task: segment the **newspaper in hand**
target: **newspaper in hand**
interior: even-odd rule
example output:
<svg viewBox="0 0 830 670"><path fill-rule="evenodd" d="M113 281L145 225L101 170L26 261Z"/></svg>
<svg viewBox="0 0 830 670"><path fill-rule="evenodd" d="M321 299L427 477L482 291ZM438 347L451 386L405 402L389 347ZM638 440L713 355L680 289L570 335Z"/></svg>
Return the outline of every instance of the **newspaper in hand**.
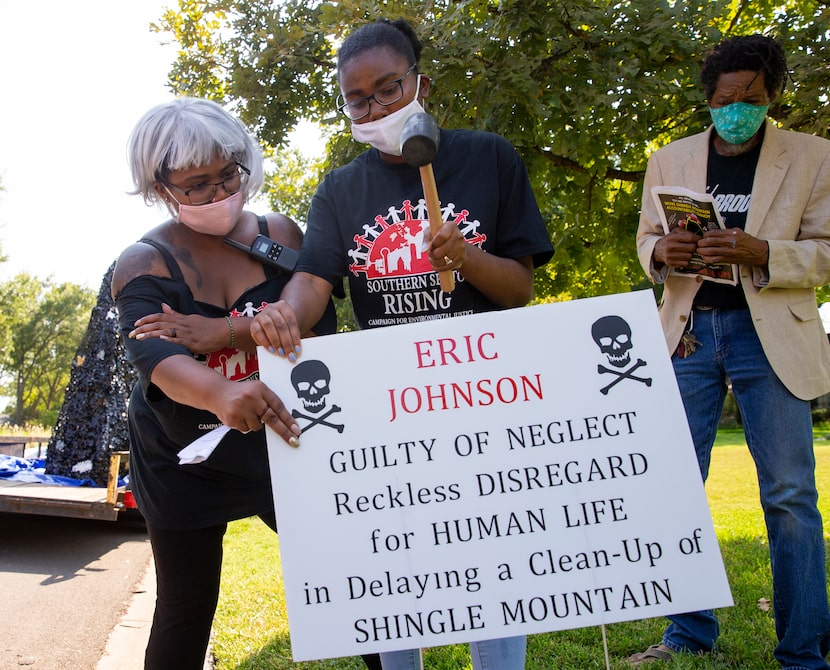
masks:
<svg viewBox="0 0 830 670"><path fill-rule="evenodd" d="M712 195L698 193L681 187L655 186L651 190L665 234L678 227L691 231L702 237L706 231L725 227ZM692 256L688 268L671 268L670 273L690 277L700 276L704 279L719 283L736 285L738 280L737 268L736 264L707 264L696 251Z"/></svg>

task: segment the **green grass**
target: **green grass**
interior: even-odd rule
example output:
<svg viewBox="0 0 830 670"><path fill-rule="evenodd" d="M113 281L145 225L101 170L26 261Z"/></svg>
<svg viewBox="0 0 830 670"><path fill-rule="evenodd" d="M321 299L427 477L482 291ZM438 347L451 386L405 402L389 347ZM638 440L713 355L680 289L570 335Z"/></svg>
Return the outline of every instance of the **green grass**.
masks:
<svg viewBox="0 0 830 670"><path fill-rule="evenodd" d="M713 455L707 493L735 605L718 611L722 631L717 652L704 657L680 656L658 667L669 669L714 669L773 670L779 667L772 654L776 642L772 613L758 606L759 601L772 598L767 542L753 464L740 429L720 430ZM277 537L257 519L232 522L226 537L223 584L214 627L216 670L350 669L364 670L362 659L356 657L292 664ZM606 668L601 628L596 627L529 636L527 670L584 670ZM621 670L630 667L624 659L660 639L666 619L649 619L606 626L610 667ZM815 430L819 507L826 521L825 539L830 537L830 426ZM465 670L471 667L467 644L427 649L424 664L428 670Z"/></svg>

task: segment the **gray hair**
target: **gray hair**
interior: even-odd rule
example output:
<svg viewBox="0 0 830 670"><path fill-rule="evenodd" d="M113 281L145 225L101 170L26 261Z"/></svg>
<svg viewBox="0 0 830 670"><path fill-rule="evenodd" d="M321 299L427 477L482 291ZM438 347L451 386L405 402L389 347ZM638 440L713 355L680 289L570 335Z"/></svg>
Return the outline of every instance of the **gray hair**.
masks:
<svg viewBox="0 0 830 670"><path fill-rule="evenodd" d="M182 97L154 107L144 114L131 133L127 148L128 160L135 188L130 194L141 194L146 204L162 204L162 199L153 187L154 183L165 179L173 171L207 164L218 158L236 160L251 171L243 186L246 200L261 189L263 181L263 161L260 147L241 122L216 103L208 100L188 97Z"/></svg>

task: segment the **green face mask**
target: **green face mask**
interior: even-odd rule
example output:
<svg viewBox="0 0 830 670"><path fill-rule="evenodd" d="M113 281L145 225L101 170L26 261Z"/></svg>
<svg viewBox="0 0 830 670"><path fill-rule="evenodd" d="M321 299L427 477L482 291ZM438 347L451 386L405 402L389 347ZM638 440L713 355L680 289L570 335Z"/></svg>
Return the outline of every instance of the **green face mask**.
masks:
<svg viewBox="0 0 830 670"><path fill-rule="evenodd" d="M723 140L730 144L741 144L752 138L761 126L768 112L769 105L759 106L741 102L737 102L718 108L708 108L717 133Z"/></svg>

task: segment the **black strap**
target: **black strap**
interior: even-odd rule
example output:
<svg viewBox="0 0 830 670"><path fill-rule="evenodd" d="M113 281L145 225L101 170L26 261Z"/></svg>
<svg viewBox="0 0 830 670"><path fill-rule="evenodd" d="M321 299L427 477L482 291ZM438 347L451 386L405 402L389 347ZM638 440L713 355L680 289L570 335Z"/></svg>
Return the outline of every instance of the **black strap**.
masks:
<svg viewBox="0 0 830 670"><path fill-rule="evenodd" d="M180 282L185 283L183 275L178 264L173 256L168 249L152 239L146 238L141 238L139 242L149 244L158 250L162 256L165 262L171 277ZM269 233L268 223L266 217L258 214L257 218L260 233L268 237ZM267 265L263 264L265 275L269 278L280 274L277 270Z"/></svg>
<svg viewBox="0 0 830 670"><path fill-rule="evenodd" d="M259 225L259 232L265 236L270 237L269 232L268 223L266 217L263 215L258 215L257 218Z"/></svg>
<svg viewBox="0 0 830 670"><path fill-rule="evenodd" d="M159 243L149 238L143 238L138 241L144 243L145 243L157 249L164 259L171 277L180 282L185 283L183 275L178 264L170 252L163 246Z"/></svg>

